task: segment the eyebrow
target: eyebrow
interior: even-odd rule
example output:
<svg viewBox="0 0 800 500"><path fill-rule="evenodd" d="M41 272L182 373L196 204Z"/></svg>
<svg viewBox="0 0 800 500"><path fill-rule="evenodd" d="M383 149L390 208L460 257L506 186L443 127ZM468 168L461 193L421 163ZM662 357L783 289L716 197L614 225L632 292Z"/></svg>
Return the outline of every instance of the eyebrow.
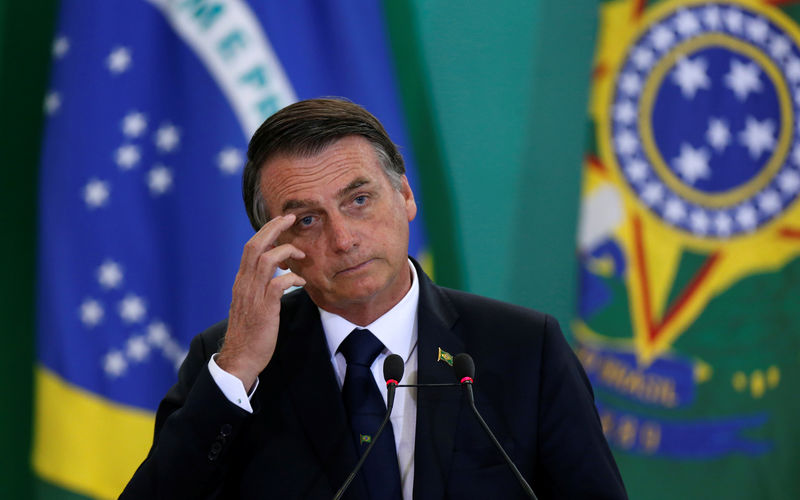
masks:
<svg viewBox="0 0 800 500"><path fill-rule="evenodd" d="M299 209L317 205L316 201L308 199L290 199L285 202L282 208L283 214L290 210ZM351 192L363 186L370 184L370 182L367 178L359 177L354 180L345 187L341 189L337 192L337 198L341 199L347 196Z"/></svg>
<svg viewBox="0 0 800 500"><path fill-rule="evenodd" d="M342 198L346 196L350 192L370 183L368 179L361 177L354 180L344 188L340 190L337 194L337 198Z"/></svg>

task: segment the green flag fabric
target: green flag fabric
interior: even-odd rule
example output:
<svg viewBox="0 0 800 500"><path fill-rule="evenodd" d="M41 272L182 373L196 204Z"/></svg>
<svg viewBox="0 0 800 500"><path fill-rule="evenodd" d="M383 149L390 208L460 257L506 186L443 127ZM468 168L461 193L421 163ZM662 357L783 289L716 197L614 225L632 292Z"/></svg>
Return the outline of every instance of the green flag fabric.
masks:
<svg viewBox="0 0 800 500"><path fill-rule="evenodd" d="M592 138L585 163L579 240L580 278L578 313L572 325L578 353L595 388L603 428L615 453L631 498L797 498L800 494L800 439L798 386L800 381L800 202L800 141L798 135L800 104L800 32L797 9L775 1L610 1L602 3L590 110Z"/></svg>

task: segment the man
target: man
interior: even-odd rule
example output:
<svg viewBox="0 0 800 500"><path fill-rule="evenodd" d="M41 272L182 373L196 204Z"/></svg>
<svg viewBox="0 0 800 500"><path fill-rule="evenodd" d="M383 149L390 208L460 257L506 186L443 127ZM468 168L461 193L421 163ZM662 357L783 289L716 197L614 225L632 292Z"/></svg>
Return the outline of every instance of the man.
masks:
<svg viewBox="0 0 800 500"><path fill-rule="evenodd" d="M334 99L317 99L296 103L271 116L251 138L243 184L246 209L257 234L245 245L228 319L195 337L176 383L159 406L153 447L121 498L332 498L371 439L377 414L386 412L378 393L382 361L390 353L400 354L406 363L406 382L454 383L450 354L469 352L476 362L475 395L481 413L540 498L626 498L622 481L602 434L589 383L553 318L527 309L436 286L407 255L409 223L416 216L416 204L404 172L403 159L377 119L356 104ZM525 498L518 483L463 401L460 388L399 389L391 424L344 498ZM369 361L356 361L354 352L369 344ZM290 272L275 276L277 267ZM293 285L302 289L284 295Z"/></svg>

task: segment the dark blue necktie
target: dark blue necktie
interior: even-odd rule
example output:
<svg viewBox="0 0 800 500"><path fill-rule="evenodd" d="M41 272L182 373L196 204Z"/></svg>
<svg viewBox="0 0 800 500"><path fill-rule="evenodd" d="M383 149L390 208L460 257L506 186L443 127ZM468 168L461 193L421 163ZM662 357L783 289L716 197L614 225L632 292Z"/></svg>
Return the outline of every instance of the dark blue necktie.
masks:
<svg viewBox="0 0 800 500"><path fill-rule="evenodd" d="M343 354L347 362L347 368L342 390L344 404L350 423L359 456L365 451L386 414L386 406L370 369L373 362L385 346L369 330L355 328L340 345L338 351ZM364 463L361 474L364 478L370 500L402 500L400 476L391 422L389 422Z"/></svg>

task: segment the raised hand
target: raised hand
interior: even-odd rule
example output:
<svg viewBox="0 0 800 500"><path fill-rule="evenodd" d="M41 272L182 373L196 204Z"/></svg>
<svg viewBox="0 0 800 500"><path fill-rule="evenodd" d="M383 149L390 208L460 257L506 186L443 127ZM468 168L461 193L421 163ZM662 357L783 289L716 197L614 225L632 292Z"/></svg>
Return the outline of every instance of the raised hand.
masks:
<svg viewBox="0 0 800 500"><path fill-rule="evenodd" d="M296 218L294 214L274 218L266 224L245 244L239 270L234 283L227 330L222 350L216 360L219 367L239 378L249 393L259 373L268 365L274 352L278 334L281 298L285 290L293 286L305 286L305 280L292 272L275 277L275 272L281 263L289 259L304 259L306 254L291 244L276 245L278 237L293 225Z"/></svg>

